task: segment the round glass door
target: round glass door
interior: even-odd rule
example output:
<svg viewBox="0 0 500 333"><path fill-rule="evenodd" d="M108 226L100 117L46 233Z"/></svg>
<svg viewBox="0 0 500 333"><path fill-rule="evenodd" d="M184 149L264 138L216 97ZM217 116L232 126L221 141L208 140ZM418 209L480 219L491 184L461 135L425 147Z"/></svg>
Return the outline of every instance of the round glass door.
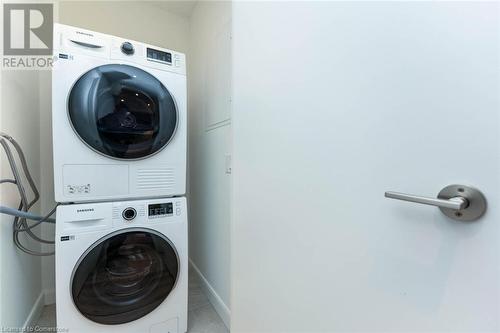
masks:
<svg viewBox="0 0 500 333"><path fill-rule="evenodd" d="M79 78L71 90L68 102L69 119L78 136L90 147L96 151L107 156L120 159L138 159L147 157L159 151L166 146L174 134L178 119L176 106L172 96L164 85L152 75L138 68L129 65L109 64L92 69Z"/></svg>
<svg viewBox="0 0 500 333"><path fill-rule="evenodd" d="M177 254L171 242L161 234L151 230L140 229L119 232L99 241L90 248L82 257L74 272L71 284L72 297L75 305L83 316L97 323L111 325L127 323L143 317L152 311L163 302L175 286L179 270L179 263Z"/></svg>

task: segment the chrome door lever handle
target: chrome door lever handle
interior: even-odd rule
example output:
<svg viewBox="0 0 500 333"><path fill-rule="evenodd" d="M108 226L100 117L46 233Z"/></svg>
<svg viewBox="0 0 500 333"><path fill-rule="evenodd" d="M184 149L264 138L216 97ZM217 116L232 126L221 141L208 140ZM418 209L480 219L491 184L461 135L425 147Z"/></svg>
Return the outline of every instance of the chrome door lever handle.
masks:
<svg viewBox="0 0 500 333"><path fill-rule="evenodd" d="M411 202L428 205L456 210L460 210L465 209L468 205L468 201L466 198L458 196L447 199L432 198L414 195L396 192L390 191L385 192L385 197L393 199Z"/></svg>
<svg viewBox="0 0 500 333"><path fill-rule="evenodd" d="M396 192L390 191L385 192L385 197L393 199L434 206L438 207L445 215L453 219L461 221L472 221L476 220L482 216L486 210L486 200L483 194L478 190L472 187L463 185L449 185L442 189L436 198L432 198Z"/></svg>

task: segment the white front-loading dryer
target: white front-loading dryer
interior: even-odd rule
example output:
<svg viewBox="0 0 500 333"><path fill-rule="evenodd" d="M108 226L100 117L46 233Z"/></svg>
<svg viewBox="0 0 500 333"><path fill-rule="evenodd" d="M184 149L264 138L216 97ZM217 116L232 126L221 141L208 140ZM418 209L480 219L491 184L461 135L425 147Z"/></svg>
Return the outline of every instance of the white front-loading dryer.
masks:
<svg viewBox="0 0 500 333"><path fill-rule="evenodd" d="M186 103L186 70L184 54L134 41L55 23L54 34L54 53L55 59L52 76L52 118L55 198L57 202L84 202L171 196L186 194L186 154L187 126Z"/></svg>
<svg viewBox="0 0 500 333"><path fill-rule="evenodd" d="M187 329L187 302L188 282L187 211L185 198L166 198L162 199L116 202L89 203L62 205L57 208L56 240L56 308L58 329L76 333L184 333Z"/></svg>

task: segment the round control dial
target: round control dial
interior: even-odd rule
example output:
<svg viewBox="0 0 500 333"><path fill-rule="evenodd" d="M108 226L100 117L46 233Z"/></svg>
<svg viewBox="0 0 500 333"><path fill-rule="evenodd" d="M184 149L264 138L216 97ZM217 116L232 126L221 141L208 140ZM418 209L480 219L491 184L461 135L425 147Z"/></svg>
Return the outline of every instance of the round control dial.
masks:
<svg viewBox="0 0 500 333"><path fill-rule="evenodd" d="M134 54L134 49L133 45L129 42L123 42L121 46L121 51L125 54L130 55Z"/></svg>
<svg viewBox="0 0 500 333"><path fill-rule="evenodd" d="M135 209L131 207L127 207L122 213L122 216L124 219L129 221L134 219L137 215L137 213Z"/></svg>

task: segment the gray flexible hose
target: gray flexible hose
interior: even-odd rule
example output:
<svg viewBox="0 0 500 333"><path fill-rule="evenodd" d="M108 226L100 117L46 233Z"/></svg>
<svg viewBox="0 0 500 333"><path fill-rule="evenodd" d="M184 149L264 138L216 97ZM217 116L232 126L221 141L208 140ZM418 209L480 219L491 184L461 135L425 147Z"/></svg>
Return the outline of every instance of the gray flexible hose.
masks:
<svg viewBox="0 0 500 333"><path fill-rule="evenodd" d="M48 220L55 212L57 208L58 204L56 204L52 210L45 216L40 218L37 222L24 228L16 228L15 231L22 232L30 230L36 227L42 223L44 222L51 223L55 223L55 220L53 219L52 218L53 222L49 222ZM49 241L43 240L42 242L46 243L53 244L53 241Z"/></svg>
<svg viewBox="0 0 500 333"><path fill-rule="evenodd" d="M21 162L23 170L34 195L34 199L28 204L26 192L22 184L20 174L10 148L5 140L0 136L0 142L4 148L10 164L19 193L21 197L21 202L18 210L23 210L27 212L36 202L39 198L39 194L35 184L27 167L27 163L23 152L20 146L12 137L0 132L0 135L8 139L10 143L14 146ZM27 224L26 219L16 217L13 224L14 232L14 241L17 246L24 251L31 254L41 254L38 252L29 250L29 252L25 251L27 250L21 243L19 239L19 232L26 232L29 237L39 242L49 244L53 244L53 241L43 239L39 237L31 231L32 228Z"/></svg>
<svg viewBox="0 0 500 333"><path fill-rule="evenodd" d="M17 166L9 146L4 138L0 136L0 143L3 147L7 156L13 174L16 181L15 183L21 198L21 202L19 206L19 210L28 211L35 202L35 200L29 203L27 201L27 196L23 186L22 185L21 180ZM33 255L44 255L46 254L37 251L33 251L23 246L19 238L20 232L16 229L24 229L29 227L25 219L17 217L15 217L13 223L13 242L18 248L26 253ZM40 242L49 244L52 242L39 237L29 229L25 233L31 238ZM27 179L31 180L30 185L36 198L38 192L31 177L27 175ZM18 145L14 145L19 154L24 156ZM9 142L15 141L9 136ZM25 162L25 158L20 160ZM27 170L27 167L22 169ZM0 135L4 135L1 132Z"/></svg>
<svg viewBox="0 0 500 333"><path fill-rule="evenodd" d="M20 145L10 136L0 131L0 143L3 147L9 163L14 179L10 179L0 180L0 183L12 183L16 185L21 199L19 206L18 211L28 213L29 209L39 200L39 193L28 169L26 159ZM31 255L44 256L54 255L54 252L42 252L34 251L24 246L21 242L19 238L20 233L25 232L27 236L39 242L47 244L54 244L54 241L42 239L32 232L32 229L42 223L47 221L56 209L57 205L47 216L41 218L34 225L29 225L26 220L26 217L19 217L19 215L14 215L15 217L13 223L13 240L15 245L22 251ZM17 165L8 143L12 144L16 151L22 166L23 171L33 193L34 197L32 201L28 202L26 191L23 186Z"/></svg>
<svg viewBox="0 0 500 333"><path fill-rule="evenodd" d="M32 190L34 195L34 198L30 204L29 203L30 207L35 203L37 202L40 196L37 188L29 170L27 166L27 162L24 154L21 147L20 146L11 136L6 134L2 132L0 132L0 136L1 136L7 139L13 145L17 152L25 175ZM19 182L20 182L20 178L15 179Z"/></svg>
<svg viewBox="0 0 500 333"><path fill-rule="evenodd" d="M2 206L0 204L0 214L5 214L13 216L15 216L27 219L37 221L41 221L51 223L55 223L55 219L51 218L47 218L27 212L18 210L10 207ZM51 216L54 213L52 212Z"/></svg>

